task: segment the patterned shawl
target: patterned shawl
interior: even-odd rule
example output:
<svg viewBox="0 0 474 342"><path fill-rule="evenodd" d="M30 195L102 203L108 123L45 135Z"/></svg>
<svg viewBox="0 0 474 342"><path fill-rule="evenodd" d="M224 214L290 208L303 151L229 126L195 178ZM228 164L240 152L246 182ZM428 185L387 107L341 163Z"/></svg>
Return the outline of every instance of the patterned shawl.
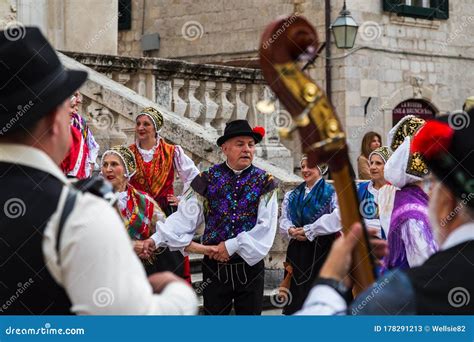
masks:
<svg viewBox="0 0 474 342"><path fill-rule="evenodd" d="M129 184L127 192L127 200L126 207L120 210L123 219L128 232L132 240L144 240L150 237L155 231L155 223L154 212L160 209L154 200L147 194L136 189Z"/></svg>
<svg viewBox="0 0 474 342"><path fill-rule="evenodd" d="M288 214L293 224L297 227L302 227L307 224L313 223L315 221L322 215L330 212L330 206L332 197L334 193L334 189L332 185L326 183L324 179L320 179L312 189L309 194L305 197L305 191L306 183L304 182L298 186L295 190L293 190L289 196Z"/></svg>
<svg viewBox="0 0 474 342"><path fill-rule="evenodd" d="M168 144L162 138L156 149L152 160L148 163L145 162L135 143L128 148L134 153L137 164L137 170L130 183L138 189L151 195L155 200L172 187L174 179L174 171L173 162L175 149L175 145Z"/></svg>

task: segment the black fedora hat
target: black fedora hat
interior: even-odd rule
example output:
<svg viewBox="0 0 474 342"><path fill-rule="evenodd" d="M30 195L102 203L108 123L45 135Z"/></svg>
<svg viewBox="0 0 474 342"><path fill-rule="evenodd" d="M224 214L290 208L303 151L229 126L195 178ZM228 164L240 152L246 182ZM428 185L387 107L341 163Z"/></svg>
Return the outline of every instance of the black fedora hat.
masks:
<svg viewBox="0 0 474 342"><path fill-rule="evenodd" d="M37 121L49 113L71 95L85 82L87 75L86 71L72 70L66 70L60 61L55 51L37 27L19 27L20 34L14 37L7 31L0 31L0 135L16 130L22 126L27 126Z"/></svg>
<svg viewBox="0 0 474 342"><path fill-rule="evenodd" d="M264 135L264 129L261 127L257 127L252 129L247 120L235 120L227 123L223 135L217 139L217 145L220 146L226 141L232 138L239 136L249 136L253 138L257 144L261 141Z"/></svg>

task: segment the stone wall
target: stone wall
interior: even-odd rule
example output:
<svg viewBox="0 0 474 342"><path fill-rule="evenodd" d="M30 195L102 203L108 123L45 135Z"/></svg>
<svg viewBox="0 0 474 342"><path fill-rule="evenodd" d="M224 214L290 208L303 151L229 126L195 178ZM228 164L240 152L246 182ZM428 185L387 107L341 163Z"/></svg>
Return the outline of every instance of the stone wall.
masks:
<svg viewBox="0 0 474 342"><path fill-rule="evenodd" d="M0 27L5 28L15 24L19 29L12 31L20 37L24 34L24 26L37 26L56 49L70 51L84 51L103 54L117 54L118 34L117 30L118 16L118 0L0 0Z"/></svg>
<svg viewBox="0 0 474 342"><path fill-rule="evenodd" d="M470 80L465 72L474 66L474 3L470 0L450 1L449 20L429 20L400 17L382 10L382 0L347 1L347 6L360 27L354 51L339 50L332 44L330 48L333 57L332 64L333 103L347 131L353 163L360 150L360 142L366 131L375 130L385 137L392 124L392 109L401 102L413 98L423 99L429 102L440 112L451 111L460 108L465 98L472 94ZM239 61L243 65L257 66L257 51L261 34L265 26L275 17L292 13L296 7L316 28L321 40L324 40L324 1L287 0L205 1L193 1L149 0L145 12L144 33L159 33L161 38L161 50L150 54L154 56L215 63ZM133 23L131 32L123 31L119 33L119 53L130 55L142 55L139 45L140 34L136 34L137 27L141 27L143 11L142 1L132 0ZM321 56L311 74L316 81L324 87L324 75L325 60ZM294 152L295 161L300 159L298 139L283 143ZM332 0L331 21L335 19L342 6L342 0ZM365 104L371 98L365 114Z"/></svg>

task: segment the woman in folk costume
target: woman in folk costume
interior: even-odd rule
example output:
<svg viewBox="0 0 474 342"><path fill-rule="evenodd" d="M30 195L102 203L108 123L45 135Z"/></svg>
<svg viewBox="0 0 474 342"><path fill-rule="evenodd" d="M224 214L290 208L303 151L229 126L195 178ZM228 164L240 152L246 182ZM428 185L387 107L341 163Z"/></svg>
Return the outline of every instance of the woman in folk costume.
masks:
<svg viewBox="0 0 474 342"><path fill-rule="evenodd" d="M392 153L389 147L383 146L371 152L368 159L369 161L370 181L358 183L357 188L358 198L360 202L359 206L361 214L365 221L366 227L378 229L376 235L381 238L386 240L390 224L390 218L393 207L393 201L396 189L393 185L387 183L384 172L385 166Z"/></svg>
<svg viewBox="0 0 474 342"><path fill-rule="evenodd" d="M309 240L304 233L319 217L332 211L334 207L334 196L335 192L333 186L325 182L322 176L328 169L319 166L309 167L307 157L303 157L301 161L302 174L304 181L295 189L285 194L282 206L282 213L279 224L280 232L285 236L290 239L287 252L286 263L286 279L291 278L289 289L290 294L286 298L287 304L282 313L290 315L299 310L302 306L311 288L320 268L324 262L334 240L338 236L338 232L319 236Z"/></svg>
<svg viewBox="0 0 474 342"><path fill-rule="evenodd" d="M385 180L385 166L391 155L391 150L386 146L375 149L369 156L370 174L371 180L357 184L357 190L358 198L360 203L359 208L361 214L364 219L365 226L374 230L373 234L380 238L386 238L389 229L390 217L393 206L393 202L394 194L397 189ZM305 232L306 236L311 240L318 236L340 231L342 228L340 211L336 200L335 208L331 213L323 215L312 224L308 226Z"/></svg>
<svg viewBox="0 0 474 342"><path fill-rule="evenodd" d="M191 159L186 155L180 146L168 144L159 136L159 132L163 125L163 116L159 111L151 107L147 107L140 112L136 118L136 142L129 147L135 157L137 165L137 170L130 182L134 187L149 194L159 205L168 216L175 210L170 201L174 196L174 191L173 186L176 170L184 185L183 194L196 175L200 174L198 170ZM173 252L166 250L161 257L168 260L168 270L182 276L190 282L190 269L189 258L185 257L178 251Z"/></svg>
<svg viewBox="0 0 474 342"><path fill-rule="evenodd" d="M124 221L125 226L133 243L135 252L141 257L143 256L143 241L149 238L156 230L155 228L158 221L165 222L165 214L151 196L144 192L138 190L129 183L130 178L136 173L136 164L134 155L126 146L114 146L109 150L105 151L102 157L101 164L101 173L103 177L110 181L114 189L117 193L117 204L120 214ZM148 257L142 259L145 269L148 275L162 271L168 265L164 265L165 260L160 255L163 249ZM205 254L209 248L193 242L186 251Z"/></svg>
<svg viewBox="0 0 474 342"><path fill-rule="evenodd" d="M69 153L68 154L61 164L61 168L66 176L81 179L90 177L95 165L99 150L99 146L95 140L92 133L89 128L86 121L78 112L79 104L82 103L81 93L77 92L70 98L71 110L70 114L71 118L71 133L72 141Z"/></svg>
<svg viewBox="0 0 474 342"><path fill-rule="evenodd" d="M403 118L389 133L389 142L392 149L394 151L385 168L385 176L388 181L400 189L395 194L389 233L387 239L389 247L389 255L384 259L384 264L387 269L400 268L404 269L420 265L432 254L436 252L437 248L429 222L428 211L428 189L423 189L422 177L428 175L428 169L420 153L412 153L410 149L412 138L419 129L425 124L424 120L411 115Z"/></svg>

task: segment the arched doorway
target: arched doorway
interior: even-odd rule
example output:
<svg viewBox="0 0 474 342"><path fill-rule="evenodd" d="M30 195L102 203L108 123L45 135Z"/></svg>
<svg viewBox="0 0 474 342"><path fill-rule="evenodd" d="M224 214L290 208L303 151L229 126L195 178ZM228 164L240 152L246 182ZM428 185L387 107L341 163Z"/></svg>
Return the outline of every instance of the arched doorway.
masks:
<svg viewBox="0 0 474 342"><path fill-rule="evenodd" d="M435 118L437 111L433 105L429 102L425 100L421 99L409 99L400 103L393 109L392 114L392 126L396 125L404 116L410 115L414 115L421 118L425 120Z"/></svg>

